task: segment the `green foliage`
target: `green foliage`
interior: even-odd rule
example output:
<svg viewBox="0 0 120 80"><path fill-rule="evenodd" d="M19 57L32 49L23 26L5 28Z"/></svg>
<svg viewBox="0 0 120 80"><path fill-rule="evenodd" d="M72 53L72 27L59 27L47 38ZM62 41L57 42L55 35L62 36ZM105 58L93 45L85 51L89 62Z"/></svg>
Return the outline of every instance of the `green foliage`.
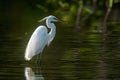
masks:
<svg viewBox="0 0 120 80"><path fill-rule="evenodd" d="M120 2L120 0L114 0L114 3L116 3Z"/></svg>
<svg viewBox="0 0 120 80"><path fill-rule="evenodd" d="M68 16L68 20L72 22L76 21L75 20L75 17L77 9L76 5L72 4L74 5L71 5Z"/></svg>
<svg viewBox="0 0 120 80"><path fill-rule="evenodd" d="M61 6L59 7L64 8L69 6L70 5L66 2L62 2L61 0L57 3Z"/></svg>
<svg viewBox="0 0 120 80"><path fill-rule="evenodd" d="M113 0L109 0L109 3L108 4L110 8L111 8L113 4Z"/></svg>
<svg viewBox="0 0 120 80"><path fill-rule="evenodd" d="M112 8L113 4L118 3L120 2L120 0L108 0L108 7L111 8Z"/></svg>
<svg viewBox="0 0 120 80"><path fill-rule="evenodd" d="M41 16L46 15L52 14L59 17L63 20L67 22L68 23L70 24L68 25L74 26L77 21L76 17L77 18L79 16L80 18L78 22L82 24L79 25L86 24L90 21L92 23L88 24L94 26L93 24L97 25L96 24L96 20L102 20L104 13L104 7L107 5L104 3L108 2L107 3L110 8L112 7L114 3L116 3L120 2L120 0L110 0L104 1L102 0L95 3L96 6L94 6L92 1L94 0L43 0L45 1L41 0L32 0L28 1L22 0L20 1L14 1L10 3L8 4L10 5L6 5L6 10L7 10L9 11L4 11L7 13L2 13L0 14L4 15L8 17L0 16L3 20L6 19L11 21L11 18L15 18L12 20L18 19L17 16L21 16L27 21L29 21L30 20L28 15L30 15L32 18L32 13L30 12L33 12L35 17L35 15L39 15L41 18ZM82 9L80 13L80 15L77 16L79 9L79 8L83 8ZM3 3L1 6L5 7L4 6ZM90 28L88 29L94 29L92 28L94 27ZM99 25L99 27L102 27L100 25ZM20 20L23 21L25 20ZM100 28L98 28L100 29L102 28ZM2 4L2 1L1 2ZM8 7L10 8L7 8ZM10 14L7 14L8 13Z"/></svg>
<svg viewBox="0 0 120 80"><path fill-rule="evenodd" d="M90 8L86 7L84 7L84 12L92 14L90 13L94 13L93 12Z"/></svg>
<svg viewBox="0 0 120 80"><path fill-rule="evenodd" d="M39 4L36 4L37 7L41 10L45 12L48 12L48 10L46 9L47 8Z"/></svg>

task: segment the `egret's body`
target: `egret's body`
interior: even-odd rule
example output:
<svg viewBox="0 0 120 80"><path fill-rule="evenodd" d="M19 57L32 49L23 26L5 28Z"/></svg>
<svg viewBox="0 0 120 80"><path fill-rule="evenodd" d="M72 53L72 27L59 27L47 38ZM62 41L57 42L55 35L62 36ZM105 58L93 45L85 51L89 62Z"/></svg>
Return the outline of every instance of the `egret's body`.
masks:
<svg viewBox="0 0 120 80"><path fill-rule="evenodd" d="M32 57L40 53L41 56L43 50L45 46L45 45L49 45L52 40L54 39L56 32L56 28L53 22L56 22L57 20L57 18L53 16L47 16L49 17L45 17L43 20L47 19L46 20L46 23L47 27L51 29L49 33L48 32L47 28L44 26L39 26L33 33L28 43L25 54L25 59L29 61Z"/></svg>

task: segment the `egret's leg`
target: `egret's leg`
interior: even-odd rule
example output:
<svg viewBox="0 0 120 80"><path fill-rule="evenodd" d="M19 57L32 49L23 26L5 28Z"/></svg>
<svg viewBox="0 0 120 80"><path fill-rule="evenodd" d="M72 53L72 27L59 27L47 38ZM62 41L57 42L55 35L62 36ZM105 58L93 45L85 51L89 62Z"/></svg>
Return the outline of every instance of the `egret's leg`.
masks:
<svg viewBox="0 0 120 80"><path fill-rule="evenodd" d="M42 60L41 62L42 58L42 54L41 53L37 55L36 63L39 65L41 65Z"/></svg>
<svg viewBox="0 0 120 80"><path fill-rule="evenodd" d="M39 55L37 55L36 62L38 65L39 61Z"/></svg>
<svg viewBox="0 0 120 80"><path fill-rule="evenodd" d="M40 53L40 67L42 63L42 53Z"/></svg>

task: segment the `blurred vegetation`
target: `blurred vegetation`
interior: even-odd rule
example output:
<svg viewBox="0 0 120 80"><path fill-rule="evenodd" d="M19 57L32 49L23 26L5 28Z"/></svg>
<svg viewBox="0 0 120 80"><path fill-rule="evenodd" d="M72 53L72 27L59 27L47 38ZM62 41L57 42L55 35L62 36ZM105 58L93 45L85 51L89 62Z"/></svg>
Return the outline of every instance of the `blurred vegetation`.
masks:
<svg viewBox="0 0 120 80"><path fill-rule="evenodd" d="M107 30L107 23L109 19L109 22L114 22L109 24L119 24L120 20L118 17L120 17L119 14L120 13L119 9L120 5L120 1L118 0L81 0L43 0L17 0L13 1L5 0L1 0L0 3L1 8L0 6L1 11L0 15L1 19L0 18L1 25L6 23L11 25L12 26L29 26L33 24L38 20L44 17L45 16L52 14L56 16L66 22L68 26L75 26L75 28L85 28L83 27L80 26L88 26L87 28L92 29L92 31L101 31L106 32ZM90 28L89 26L90 26L95 26Z"/></svg>

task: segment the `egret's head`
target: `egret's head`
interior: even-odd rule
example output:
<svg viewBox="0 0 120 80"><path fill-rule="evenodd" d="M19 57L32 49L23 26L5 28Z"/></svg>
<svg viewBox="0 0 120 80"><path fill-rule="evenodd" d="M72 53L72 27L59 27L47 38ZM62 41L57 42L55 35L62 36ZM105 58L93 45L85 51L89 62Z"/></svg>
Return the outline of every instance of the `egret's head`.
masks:
<svg viewBox="0 0 120 80"><path fill-rule="evenodd" d="M58 22L59 21L58 18L54 17L56 16L51 15L49 16L48 16L38 21L39 22L41 22L45 20L49 20L51 22Z"/></svg>
<svg viewBox="0 0 120 80"><path fill-rule="evenodd" d="M56 16L51 15L49 17L48 15L48 20L52 22L58 22L59 21L58 18L54 17Z"/></svg>

